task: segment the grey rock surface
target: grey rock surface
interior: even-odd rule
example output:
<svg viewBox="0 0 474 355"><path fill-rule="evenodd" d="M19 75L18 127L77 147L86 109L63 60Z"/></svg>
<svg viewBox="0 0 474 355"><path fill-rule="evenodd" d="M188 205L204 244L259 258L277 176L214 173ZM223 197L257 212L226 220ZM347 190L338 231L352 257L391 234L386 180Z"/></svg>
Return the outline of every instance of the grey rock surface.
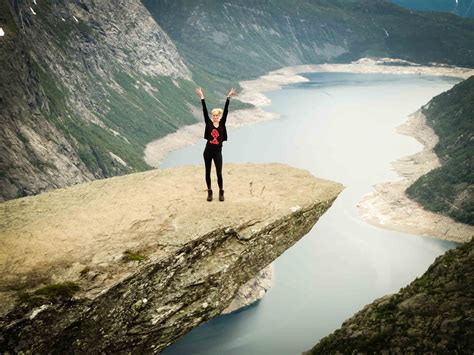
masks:
<svg viewBox="0 0 474 355"><path fill-rule="evenodd" d="M131 98L124 94L124 83L118 83L118 77L132 81L129 90L145 90L156 101L157 89L149 83L164 77L175 79L191 79L191 74L169 38L139 0L60 2L37 2L14 0L2 2L0 6L0 26L5 29L5 35L0 38L0 201L34 194L99 178L133 172L138 164L124 161L123 153L131 143L127 136L129 128L120 127L108 113L114 108L113 97L118 96L128 102ZM103 142L118 136L120 145L106 151L96 143L98 134ZM128 119L136 124L137 116L129 114ZM155 119L163 119L160 112ZM142 171L146 165L141 163ZM142 97L144 106L146 97Z"/></svg>
<svg viewBox="0 0 474 355"><path fill-rule="evenodd" d="M239 288L232 301L222 313L223 314L228 314L236 311L253 304L263 298L272 285L272 264L259 271L256 276L248 281Z"/></svg>

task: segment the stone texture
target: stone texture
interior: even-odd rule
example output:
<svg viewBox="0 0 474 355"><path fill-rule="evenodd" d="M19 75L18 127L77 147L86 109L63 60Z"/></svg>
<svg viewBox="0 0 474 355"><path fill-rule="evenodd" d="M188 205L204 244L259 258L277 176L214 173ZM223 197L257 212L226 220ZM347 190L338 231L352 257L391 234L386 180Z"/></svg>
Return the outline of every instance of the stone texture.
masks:
<svg viewBox="0 0 474 355"><path fill-rule="evenodd" d="M116 81L116 73L132 77L146 89L151 90L146 78L170 77L190 80L191 74L168 36L153 19L143 4L138 0L59 2L13 0L0 3L0 25L6 28L5 36L0 38L0 201L39 193L53 189L110 176L133 172L132 168L119 163L108 173L85 165L78 142L70 133L77 126L92 126L123 138L123 146L131 143L116 130L122 130L105 117L112 104L109 100L110 94L123 94L123 89Z"/></svg>
<svg viewBox="0 0 474 355"><path fill-rule="evenodd" d="M232 301L226 309L221 314L227 314L235 311L240 310L245 307L251 305L264 297L267 291L271 288L272 284L272 265L270 265L259 271L255 277L251 279L241 286L235 295Z"/></svg>
<svg viewBox="0 0 474 355"><path fill-rule="evenodd" d="M229 164L224 167L226 202L207 202L203 168L197 166L145 172L86 183L35 196L0 203L0 302L2 309L0 351L16 352L28 349L34 352L124 352L129 351L156 352L175 341L192 328L220 313L229 306L238 289L309 231L317 220L329 207L342 189L340 184L314 178L308 172L279 164ZM75 295L42 302L27 303L28 295L44 286L60 282L73 282L81 288Z"/></svg>
<svg viewBox="0 0 474 355"><path fill-rule="evenodd" d="M0 121L0 201L9 198L20 197L34 193L38 193L49 189L92 180L93 176L79 158L74 149L74 142L68 141L62 132L53 124L44 118L44 112L49 110L47 98L41 86L37 73L32 69L34 61L31 56L31 48L25 38L18 30L14 31L13 18L8 16L8 8L0 17L6 16L11 28L0 40Z"/></svg>

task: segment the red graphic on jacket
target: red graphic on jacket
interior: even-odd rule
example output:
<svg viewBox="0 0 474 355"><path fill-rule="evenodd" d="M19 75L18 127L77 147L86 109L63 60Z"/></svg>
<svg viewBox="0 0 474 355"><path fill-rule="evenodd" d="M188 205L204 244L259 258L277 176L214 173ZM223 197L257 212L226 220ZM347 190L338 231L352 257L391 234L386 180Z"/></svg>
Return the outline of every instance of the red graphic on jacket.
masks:
<svg viewBox="0 0 474 355"><path fill-rule="evenodd" d="M219 133L217 129L213 129L211 132L211 135L214 139L208 142L211 144L219 144L218 140L216 139L219 137Z"/></svg>

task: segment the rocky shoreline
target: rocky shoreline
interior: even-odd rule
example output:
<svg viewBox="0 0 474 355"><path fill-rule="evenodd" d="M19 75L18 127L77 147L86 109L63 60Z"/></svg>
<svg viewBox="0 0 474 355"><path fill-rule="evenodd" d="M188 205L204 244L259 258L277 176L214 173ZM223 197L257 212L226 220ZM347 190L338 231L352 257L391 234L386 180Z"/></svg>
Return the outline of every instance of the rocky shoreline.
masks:
<svg viewBox="0 0 474 355"><path fill-rule="evenodd" d="M426 124L426 118L419 109L403 124L396 129L398 133L411 136L424 145L422 151L400 159L392 163L393 168L402 178L401 180L382 183L375 186L375 190L365 196L357 206L363 219L370 223L380 227L412 234L427 236L464 243L469 241L474 236L474 227L456 221L446 216L426 210L417 202L411 199L405 194L405 190L421 176L440 166L439 160L433 149L437 142L438 138L432 128Z"/></svg>

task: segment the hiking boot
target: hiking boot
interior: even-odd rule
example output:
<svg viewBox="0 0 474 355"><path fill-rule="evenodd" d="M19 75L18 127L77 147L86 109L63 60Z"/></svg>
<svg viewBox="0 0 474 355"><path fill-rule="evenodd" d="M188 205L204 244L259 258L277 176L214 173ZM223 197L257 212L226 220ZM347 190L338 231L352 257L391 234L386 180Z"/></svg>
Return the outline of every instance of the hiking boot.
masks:
<svg viewBox="0 0 474 355"><path fill-rule="evenodd" d="M224 190L220 190L219 193L219 201L224 201Z"/></svg>
<svg viewBox="0 0 474 355"><path fill-rule="evenodd" d="M207 201L212 201L213 197L213 192L210 188L208 191Z"/></svg>

